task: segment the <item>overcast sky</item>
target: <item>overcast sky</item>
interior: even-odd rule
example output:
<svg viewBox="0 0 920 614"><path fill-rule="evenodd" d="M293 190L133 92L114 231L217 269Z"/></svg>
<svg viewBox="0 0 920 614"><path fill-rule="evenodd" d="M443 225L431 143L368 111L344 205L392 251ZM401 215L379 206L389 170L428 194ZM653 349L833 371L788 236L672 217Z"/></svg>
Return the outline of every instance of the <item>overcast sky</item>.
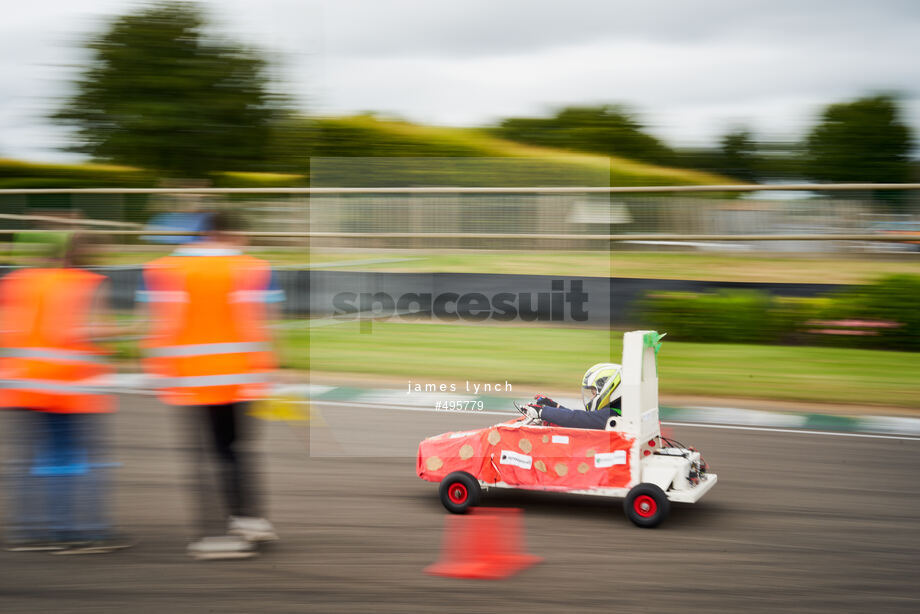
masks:
<svg viewBox="0 0 920 614"><path fill-rule="evenodd" d="M675 145L711 145L727 128L744 124L764 138L796 138L803 133L824 104L884 90L903 95L907 119L920 134L920 0L357 0L205 0L205 4L223 32L270 52L305 111L329 115L374 110L420 122L450 125L482 125L506 116L543 115L562 105L614 102L631 105L651 131ZM104 28L107 19L140 6L131 0L33 0L6 2L0 24L0 156L42 160L70 159L58 151L68 135L43 118L68 91L68 83L87 56L79 50L81 41Z"/></svg>

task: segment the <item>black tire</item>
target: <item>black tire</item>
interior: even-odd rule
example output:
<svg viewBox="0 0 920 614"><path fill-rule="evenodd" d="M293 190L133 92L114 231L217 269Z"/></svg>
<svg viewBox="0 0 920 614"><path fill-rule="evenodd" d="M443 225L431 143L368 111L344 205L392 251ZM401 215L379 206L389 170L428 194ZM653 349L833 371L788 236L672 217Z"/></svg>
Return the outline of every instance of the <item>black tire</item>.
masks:
<svg viewBox="0 0 920 614"><path fill-rule="evenodd" d="M461 471L457 471L448 475L440 482L439 495L442 503L449 512L456 514L464 514L472 507L478 505L481 493L479 482L471 474Z"/></svg>
<svg viewBox="0 0 920 614"><path fill-rule="evenodd" d="M652 528L657 526L668 516L670 509L670 503L664 491L655 484L647 483L641 483L631 489L624 501L624 510L628 519L641 528Z"/></svg>

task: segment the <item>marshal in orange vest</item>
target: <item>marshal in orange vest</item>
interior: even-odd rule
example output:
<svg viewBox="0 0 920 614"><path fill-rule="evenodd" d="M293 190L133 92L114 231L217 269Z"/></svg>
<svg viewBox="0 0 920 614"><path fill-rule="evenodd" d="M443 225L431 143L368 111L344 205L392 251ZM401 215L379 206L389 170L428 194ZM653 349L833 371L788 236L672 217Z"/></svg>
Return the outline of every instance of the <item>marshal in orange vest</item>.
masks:
<svg viewBox="0 0 920 614"><path fill-rule="evenodd" d="M267 262L232 250L201 250L186 248L173 255L153 261L145 268L142 300L150 304L153 318L152 333L146 344L147 353L146 366L157 378L162 400L171 405L217 405L260 398L265 395L268 374L275 366L265 322L264 296L268 289L271 272Z"/></svg>
<svg viewBox="0 0 920 614"><path fill-rule="evenodd" d="M112 399L89 380L111 371L103 361L104 352L90 341L86 333L95 296L104 277L95 273L75 268L56 269L24 269L12 272L0 279L0 407L22 408L59 413L94 413L111 411L114 406Z"/></svg>

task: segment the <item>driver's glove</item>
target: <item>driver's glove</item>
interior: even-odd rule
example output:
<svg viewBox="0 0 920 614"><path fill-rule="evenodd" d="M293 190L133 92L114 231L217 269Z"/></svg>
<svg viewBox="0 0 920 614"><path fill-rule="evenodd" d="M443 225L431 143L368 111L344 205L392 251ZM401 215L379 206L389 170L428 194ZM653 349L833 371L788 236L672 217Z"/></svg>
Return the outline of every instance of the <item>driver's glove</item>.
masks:
<svg viewBox="0 0 920 614"><path fill-rule="evenodd" d="M534 405L554 407L559 407L559 404L550 398L546 396L541 394L537 394L534 398Z"/></svg>

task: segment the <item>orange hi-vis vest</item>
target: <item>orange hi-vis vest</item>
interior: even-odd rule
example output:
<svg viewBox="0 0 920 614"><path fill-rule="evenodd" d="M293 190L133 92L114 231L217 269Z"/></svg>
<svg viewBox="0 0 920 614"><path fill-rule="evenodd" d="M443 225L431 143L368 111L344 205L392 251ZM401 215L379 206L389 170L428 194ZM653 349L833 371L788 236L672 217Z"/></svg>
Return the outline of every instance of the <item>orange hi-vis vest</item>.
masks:
<svg viewBox="0 0 920 614"><path fill-rule="evenodd" d="M104 352L89 341L86 333L95 296L104 277L86 270L68 268L64 269L23 269L12 272L0 279L0 407L23 408L56 413L96 413L110 411L115 407L112 397L103 393L98 384L89 380L110 372L103 360Z"/></svg>
<svg viewBox="0 0 920 614"><path fill-rule="evenodd" d="M230 250L217 250L217 255L208 255L209 251L186 248L187 255L173 255L158 259L145 267L143 301L150 303L153 320L152 334L147 343L146 367L157 378L162 400L171 405L215 405L255 399L265 395L268 373L275 365L265 324L264 297L269 285L271 270L265 261Z"/></svg>

